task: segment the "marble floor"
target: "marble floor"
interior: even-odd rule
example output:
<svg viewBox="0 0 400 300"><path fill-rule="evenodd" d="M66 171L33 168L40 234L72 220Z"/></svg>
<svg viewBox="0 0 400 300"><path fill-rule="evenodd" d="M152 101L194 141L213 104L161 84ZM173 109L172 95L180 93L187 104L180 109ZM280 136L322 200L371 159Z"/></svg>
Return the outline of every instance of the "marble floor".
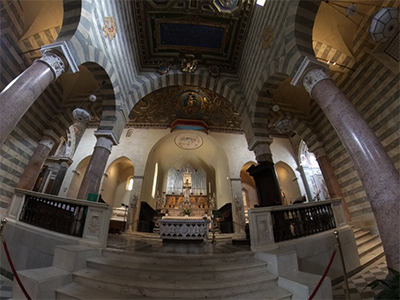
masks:
<svg viewBox="0 0 400 300"><path fill-rule="evenodd" d="M243 251L250 251L250 245L232 245L231 239L232 235L225 234L223 235L216 235L215 242L212 242L211 238L206 242L195 243L167 242L163 242L158 235L142 233L124 233L122 234L117 234L109 235L107 247L112 248L130 251L137 251L154 252L169 253L192 254L205 254L228 253Z"/></svg>

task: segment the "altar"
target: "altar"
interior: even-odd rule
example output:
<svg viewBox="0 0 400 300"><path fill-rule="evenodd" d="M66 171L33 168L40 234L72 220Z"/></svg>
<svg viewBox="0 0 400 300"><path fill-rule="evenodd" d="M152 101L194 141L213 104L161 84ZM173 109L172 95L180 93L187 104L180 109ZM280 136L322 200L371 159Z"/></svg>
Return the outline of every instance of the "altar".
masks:
<svg viewBox="0 0 400 300"><path fill-rule="evenodd" d="M164 240L180 240L203 241L208 239L208 237L210 220L206 218L190 217L164 217L159 220L160 226L160 238Z"/></svg>
<svg viewBox="0 0 400 300"><path fill-rule="evenodd" d="M200 189L193 188L192 179L192 172L186 171L183 175L182 186L182 190L181 194L164 194L164 198L159 197L157 201L157 207L164 216L158 221L160 230L160 238L164 240L175 240L198 241L203 241L208 239L209 225L211 221L209 217L207 217L208 209L215 209L215 196L210 198L202 193L202 187L203 181L196 181L200 183ZM196 195L191 192L197 190L201 192Z"/></svg>

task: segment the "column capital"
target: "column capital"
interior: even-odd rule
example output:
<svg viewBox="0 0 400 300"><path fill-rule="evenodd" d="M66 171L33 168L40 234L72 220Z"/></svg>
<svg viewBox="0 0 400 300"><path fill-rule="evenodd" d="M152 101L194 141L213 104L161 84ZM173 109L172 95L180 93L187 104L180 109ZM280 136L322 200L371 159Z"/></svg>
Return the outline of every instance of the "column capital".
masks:
<svg viewBox="0 0 400 300"><path fill-rule="evenodd" d="M329 79L332 80L327 73L329 69L328 65L323 63L316 60L312 60L307 57L305 57L299 68L296 73L291 82L292 85L299 86L303 86L308 91L311 96L312 90L316 84L323 80Z"/></svg>
<svg viewBox="0 0 400 300"><path fill-rule="evenodd" d="M98 129L98 130L94 132L94 134L97 138L98 140L100 137L104 137L112 141L113 145L118 145L118 140L113 131L111 130L106 130Z"/></svg>
<svg viewBox="0 0 400 300"><path fill-rule="evenodd" d="M60 42L55 42L51 44L42 46L40 52L41 50L42 55L47 52L52 52L61 54L66 61L67 65L67 70L64 71L69 72L75 73L79 71L79 69L75 62L74 58L73 58L70 50L68 45L66 41L62 41Z"/></svg>
<svg viewBox="0 0 400 300"><path fill-rule="evenodd" d="M248 148L250 151L254 151L256 158L257 162L261 162L266 161L273 162L272 157L270 146L273 141L273 139L269 137L254 137L252 141L250 143Z"/></svg>
<svg viewBox="0 0 400 300"><path fill-rule="evenodd" d="M54 131L50 130L44 130L43 135L40 141L39 140L39 144L43 145L49 148L51 150L54 145L54 143L59 141L59 138Z"/></svg>
<svg viewBox="0 0 400 300"><path fill-rule="evenodd" d="M316 142L316 143L312 145L309 149L309 151L313 153L315 155L316 159L320 158L321 156L325 156L326 154L324 149L323 148L323 144L320 142Z"/></svg>
<svg viewBox="0 0 400 300"><path fill-rule="evenodd" d="M113 141L108 138L103 136L99 136L98 138L97 136L97 141L95 147L101 147L107 149L110 153L113 145Z"/></svg>

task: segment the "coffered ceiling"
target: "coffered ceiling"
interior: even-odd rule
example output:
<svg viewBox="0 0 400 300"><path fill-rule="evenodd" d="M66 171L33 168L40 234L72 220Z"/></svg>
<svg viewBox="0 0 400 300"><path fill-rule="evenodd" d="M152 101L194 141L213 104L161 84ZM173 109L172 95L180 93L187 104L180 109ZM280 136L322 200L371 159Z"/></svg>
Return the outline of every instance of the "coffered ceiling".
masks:
<svg viewBox="0 0 400 300"><path fill-rule="evenodd" d="M255 1L245 0L184 1L160 0L145 0L143 1L134 1L133 11L137 42L139 48L140 66L142 70L158 69L160 63L167 62L173 67L179 67L182 59L188 54L193 55L199 64L207 67L211 65L217 66L221 72L233 72L237 70L244 41Z"/></svg>

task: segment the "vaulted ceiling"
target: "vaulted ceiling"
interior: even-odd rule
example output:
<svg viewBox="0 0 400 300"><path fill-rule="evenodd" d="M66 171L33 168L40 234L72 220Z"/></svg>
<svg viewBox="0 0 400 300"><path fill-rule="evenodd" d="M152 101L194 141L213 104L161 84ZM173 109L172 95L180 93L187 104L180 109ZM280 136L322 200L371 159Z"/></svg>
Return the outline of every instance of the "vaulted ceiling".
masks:
<svg viewBox="0 0 400 300"><path fill-rule="evenodd" d="M141 0L132 2L131 21L130 27L136 48L140 49L137 57L140 70L148 72L163 72L167 68L176 68L184 72L182 62L196 62L197 66L209 68L211 77L235 73L240 63L241 54L247 37L255 1L245 0L180 1L172 0ZM2 77L1 82L3 87L20 73L13 66L16 62L24 69L40 56L40 47L54 42L60 30L63 18L63 0L46 1L20 0L14 7L7 2L1 1L0 19L2 51L7 53L1 56L15 61L10 64L3 58L1 63ZM164 126L175 118L185 118L202 120L215 130L231 128L236 132L240 127L240 120L227 99L196 87L179 87L175 86L154 92L140 101L132 111L129 124L133 126L156 125ZM341 55L342 66L331 66L332 72L349 72L356 63L353 53L354 36L359 24L374 6L382 5L382 1L371 1L364 5L362 0L354 0L360 10L358 14L352 17L346 17L344 13L346 4L336 1L322 2L314 24L313 41L316 54L323 61L330 57L324 49L331 48ZM60 109L79 107L100 85L95 79L90 65L83 65L77 74L63 74L58 81L64 95L58 104ZM290 85L290 77L281 82L273 95L273 101L288 111L308 116L310 100L308 94ZM209 100L207 111L199 115L181 114L173 107L179 104L176 97L179 89L185 90L187 96L191 91L205 94ZM86 105L97 122L101 116L101 89L96 92L99 100L95 105ZM212 106L217 98L223 103L224 109L222 113ZM146 100L150 104L151 110L139 106ZM270 130L274 130L274 124L270 124ZM227 120L233 120L228 125Z"/></svg>

